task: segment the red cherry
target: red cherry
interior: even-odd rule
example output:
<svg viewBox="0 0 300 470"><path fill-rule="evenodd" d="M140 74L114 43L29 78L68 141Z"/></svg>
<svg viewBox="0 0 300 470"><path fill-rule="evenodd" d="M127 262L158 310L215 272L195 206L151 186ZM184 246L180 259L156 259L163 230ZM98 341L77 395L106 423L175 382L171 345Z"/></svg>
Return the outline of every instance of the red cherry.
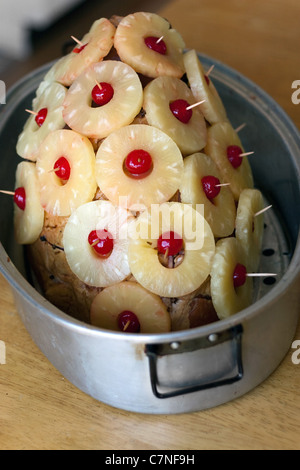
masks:
<svg viewBox="0 0 300 470"><path fill-rule="evenodd" d="M41 127L45 120L47 116L48 110L47 108L44 108L40 109L35 118L35 120L38 126Z"/></svg>
<svg viewBox="0 0 300 470"><path fill-rule="evenodd" d="M242 149L239 146L235 145L231 145L227 147L227 156L231 164L235 169L239 167L242 163L243 159L244 158L239 155L243 153Z"/></svg>
<svg viewBox="0 0 300 470"><path fill-rule="evenodd" d="M234 287L236 288L241 286L245 284L247 276L247 274L246 267L243 265L238 263L234 269L233 278Z"/></svg>
<svg viewBox="0 0 300 470"><path fill-rule="evenodd" d="M102 82L98 85L97 83L93 89L91 94L93 100L98 106L102 106L106 104L112 99L114 94L114 90L112 86L108 83L104 82Z"/></svg>
<svg viewBox="0 0 300 470"><path fill-rule="evenodd" d="M136 178L140 178L144 177L148 175L152 168L152 159L150 154L146 151L142 149L137 149L130 152L127 156L124 162L125 169L129 172L130 176L132 176Z"/></svg>
<svg viewBox="0 0 300 470"><path fill-rule="evenodd" d="M181 237L173 231L169 231L162 234L159 238L157 242L157 248L159 253L164 254L167 252L168 256L174 256L178 254L181 250L183 246L183 241Z"/></svg>
<svg viewBox="0 0 300 470"><path fill-rule="evenodd" d="M208 76L206 75L204 75L205 80L208 86L209 86L210 82L210 80Z"/></svg>
<svg viewBox="0 0 300 470"><path fill-rule="evenodd" d="M210 175L203 177L201 180L204 192L208 199L214 199L220 192L221 188L216 185L220 185L220 181L217 177Z"/></svg>
<svg viewBox="0 0 300 470"><path fill-rule="evenodd" d="M165 43L163 39L159 40L160 38L150 36L152 37L146 37L144 40L145 43L148 48L162 55L166 55L167 51L166 43Z"/></svg>
<svg viewBox="0 0 300 470"><path fill-rule="evenodd" d="M138 318L135 313L131 311L125 310L118 315L118 326L121 331L129 332L134 333L138 333L140 330L140 324Z"/></svg>
<svg viewBox="0 0 300 470"><path fill-rule="evenodd" d="M14 198L13 196L14 201L19 208L19 209L24 210L25 210L26 202L26 197L25 188L23 187L18 187L14 192Z"/></svg>
<svg viewBox="0 0 300 470"><path fill-rule="evenodd" d="M182 99L179 99L174 101L169 105L170 109L175 117L180 121L183 123L187 124L190 120L192 116L192 109L188 110L189 104L188 102Z"/></svg>
<svg viewBox="0 0 300 470"><path fill-rule="evenodd" d="M113 249L114 243L112 235L105 229L100 229L102 230L95 230L91 231L88 237L88 241L89 243L97 254L102 257L108 257L112 251Z"/></svg>
<svg viewBox="0 0 300 470"><path fill-rule="evenodd" d="M70 165L68 161L65 157L62 156L55 162L54 167L55 173L57 176L59 178L64 181L67 181L70 177L71 170Z"/></svg>
<svg viewBox="0 0 300 470"><path fill-rule="evenodd" d="M73 51L74 53L78 53L82 52L87 45L86 43L85 45L83 45L79 47L74 48Z"/></svg>

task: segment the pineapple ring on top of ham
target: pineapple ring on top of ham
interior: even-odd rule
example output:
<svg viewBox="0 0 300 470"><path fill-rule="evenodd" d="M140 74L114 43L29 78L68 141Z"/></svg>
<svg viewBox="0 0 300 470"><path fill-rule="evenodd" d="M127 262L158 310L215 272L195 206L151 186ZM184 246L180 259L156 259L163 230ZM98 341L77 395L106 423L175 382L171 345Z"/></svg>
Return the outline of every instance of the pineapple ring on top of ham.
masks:
<svg viewBox="0 0 300 470"><path fill-rule="evenodd" d="M200 151L205 147L207 138L207 132L205 120L199 106L194 107L186 112L186 108L195 103L195 99L191 91L185 83L177 78L164 76L155 79L148 84L144 90L144 97L143 108L146 112L147 121L151 125L160 129L171 137L176 143L184 156ZM176 107L171 110L172 105Z"/></svg>
<svg viewBox="0 0 300 470"><path fill-rule="evenodd" d="M251 303L253 288L253 282L252 278L246 277L243 285L235 287L234 280L234 275L237 265L244 266L249 272L248 261L238 239L232 237L217 240L215 254L213 260L211 272L211 294L213 305L220 320L228 317L236 313L249 306Z"/></svg>
<svg viewBox="0 0 300 470"><path fill-rule="evenodd" d="M100 18L94 22L89 31L82 39L80 42L83 46L76 46L75 42L73 51L64 57L63 67L58 70L56 74L56 80L60 83L68 87L72 84L75 79L86 69L92 64L99 62L109 53L113 45L116 28L107 18Z"/></svg>
<svg viewBox="0 0 300 470"><path fill-rule="evenodd" d="M33 112L38 114L39 111L46 110L46 114L43 122L37 123L35 114L31 114L27 120L21 133L18 138L16 149L19 156L27 160L36 161L40 145L49 133L58 129L64 128L65 124L62 113L63 109L63 104L67 91L67 89L59 83L54 82L49 84L39 96L39 97L34 100Z"/></svg>
<svg viewBox="0 0 300 470"><path fill-rule="evenodd" d="M129 281L125 281L118 284L103 289L93 300L90 311L90 321L92 325L103 328L115 331L133 332L146 333L165 333L171 331L171 318L166 306L160 297L148 291L136 282ZM130 313L134 315L133 320L138 323L131 328L132 322ZM122 323L122 313L125 318Z"/></svg>
<svg viewBox="0 0 300 470"><path fill-rule="evenodd" d="M107 198L115 204L125 206L131 210L140 210L140 205L143 209L153 204L159 204L171 199L178 189L183 170L183 160L181 152L173 140L160 130L146 124L136 124L123 127L112 133L102 142L96 155L96 178L98 185ZM137 151L142 151L150 160L150 167L147 172L138 175L130 174L124 164L131 153Z"/></svg>
<svg viewBox="0 0 300 470"><path fill-rule="evenodd" d="M210 274L212 261L215 251L215 240L211 228L203 216L190 205L177 202L167 202L142 212L131 227L128 255L130 268L135 279L144 287L150 291L162 297L180 297L191 293L201 286ZM159 252L159 241L161 236L174 232L174 239L182 239L182 248L178 253L182 259L174 268L167 267L160 261Z"/></svg>
<svg viewBox="0 0 300 470"><path fill-rule="evenodd" d="M65 98L63 116L68 126L72 129L90 138L94 138L101 139L106 137L113 131L123 126L130 124L141 110L143 98L143 89L139 78L135 71L129 66L121 62L109 60L94 64L90 67L76 79L68 91ZM99 106L93 107L93 101L92 94L94 87L98 87L97 82L101 88L101 83L107 84L111 87L113 92L112 96L106 104Z"/></svg>
<svg viewBox="0 0 300 470"><path fill-rule="evenodd" d="M83 282L88 285L96 287L105 287L122 281L130 275L130 270L128 262L128 226L133 218L132 214L128 211L118 206L114 206L110 201L96 200L82 205L75 210L69 218L65 227L63 237L63 244L67 261L74 274ZM104 232L106 240L109 237L110 243L110 250L102 254L97 251L97 243L103 243ZM91 233L93 233L95 241L90 240Z"/></svg>
<svg viewBox="0 0 300 470"><path fill-rule="evenodd" d="M217 185L223 183L221 174L215 163L208 155L199 152L189 156L184 159L184 170L179 188L180 194L181 202L194 205L199 204L203 204L204 210L204 216L210 225L216 238L231 236L234 231L236 218L236 207L233 195L230 189L230 185L225 187L217 186L218 187L211 186L218 194L212 198L207 194L204 179L213 177L213 182Z"/></svg>
<svg viewBox="0 0 300 470"><path fill-rule="evenodd" d="M42 143L40 147L36 165L40 189L40 197L41 203L46 212L59 216L68 216L78 207L83 204L92 200L96 192L97 188L95 177L95 154L91 142L85 137L71 130L64 129L51 132ZM62 169L62 164L56 165L61 162L69 168L63 169L68 171L67 177L61 177Z"/></svg>
<svg viewBox="0 0 300 470"><path fill-rule="evenodd" d="M174 76L178 78L182 77L184 73L183 56L183 51L185 44L180 34L175 29L171 28L169 22L157 14L144 12L138 12L124 17L120 22L117 28L114 40L114 45L122 61L132 66L137 72L149 77L154 78L163 75Z"/></svg>
<svg viewBox="0 0 300 470"><path fill-rule="evenodd" d="M36 165L32 162L24 161L18 164L16 172L15 191L15 196L17 188L22 188L24 192L23 195L23 199L21 207L19 202L14 204L14 232L17 243L22 244L32 244L37 240L42 230L44 222L44 211L41 205L39 197L39 187L36 169Z"/></svg>

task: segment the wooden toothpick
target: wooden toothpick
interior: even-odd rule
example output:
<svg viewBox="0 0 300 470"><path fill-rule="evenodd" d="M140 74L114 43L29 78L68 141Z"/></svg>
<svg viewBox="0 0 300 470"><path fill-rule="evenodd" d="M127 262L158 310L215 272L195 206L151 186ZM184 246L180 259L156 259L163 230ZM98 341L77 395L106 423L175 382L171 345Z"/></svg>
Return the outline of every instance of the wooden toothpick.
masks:
<svg viewBox="0 0 300 470"><path fill-rule="evenodd" d="M97 86L98 86L101 91L102 89L102 87L100 83L95 79L95 82Z"/></svg>
<svg viewBox="0 0 300 470"><path fill-rule="evenodd" d="M247 273L246 276L249 277L264 277L277 276L277 274L275 273Z"/></svg>
<svg viewBox="0 0 300 470"><path fill-rule="evenodd" d="M237 133L241 131L241 130L248 124L244 123L242 124L235 129L236 134Z"/></svg>
<svg viewBox="0 0 300 470"><path fill-rule="evenodd" d="M73 36L70 37L78 44L78 45L83 46L83 43L75 37Z"/></svg>
<svg viewBox="0 0 300 470"><path fill-rule="evenodd" d="M216 66L214 64L212 65L211 66L206 74L206 77L210 77L209 76L214 68Z"/></svg>
<svg viewBox="0 0 300 470"><path fill-rule="evenodd" d="M255 217L263 213L268 210L273 206L271 205L268 206L255 213L254 216Z"/></svg>
<svg viewBox="0 0 300 470"><path fill-rule="evenodd" d="M254 151L249 151L251 152L245 152L238 155L241 157L243 157L248 156L254 154Z"/></svg>
<svg viewBox="0 0 300 470"><path fill-rule="evenodd" d="M156 42L156 44L158 44L163 40L164 36L161 36Z"/></svg>
<svg viewBox="0 0 300 470"><path fill-rule="evenodd" d="M9 195L13 195L16 193L12 191L0 190L0 194L1 193Z"/></svg>
<svg viewBox="0 0 300 470"><path fill-rule="evenodd" d="M28 109L25 109L25 111L33 115L37 115L38 113Z"/></svg>
<svg viewBox="0 0 300 470"><path fill-rule="evenodd" d="M197 106L198 106L206 101L207 100L202 100L202 101L195 103L187 107L186 110L189 110Z"/></svg>
<svg viewBox="0 0 300 470"><path fill-rule="evenodd" d="M128 320L123 329L123 331L126 331L130 324L130 320Z"/></svg>
<svg viewBox="0 0 300 470"><path fill-rule="evenodd" d="M99 239L95 240L91 245L91 247L93 247L97 245L100 241Z"/></svg>
<svg viewBox="0 0 300 470"><path fill-rule="evenodd" d="M231 184L229 183L219 183L221 184L216 184L215 187L229 186Z"/></svg>

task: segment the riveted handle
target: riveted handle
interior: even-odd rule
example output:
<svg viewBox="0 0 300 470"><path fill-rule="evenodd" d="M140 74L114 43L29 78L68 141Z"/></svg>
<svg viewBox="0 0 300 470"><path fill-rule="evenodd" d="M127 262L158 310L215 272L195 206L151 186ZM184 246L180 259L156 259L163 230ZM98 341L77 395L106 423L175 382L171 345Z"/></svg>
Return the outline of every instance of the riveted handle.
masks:
<svg viewBox="0 0 300 470"><path fill-rule="evenodd" d="M150 377L152 389L155 396L160 399L173 397L186 394L231 384L242 379L243 375L242 354L242 334L243 330L242 325L238 325L226 330L203 337L184 341L175 341L170 343L152 344L146 345L145 351L149 361Z"/></svg>

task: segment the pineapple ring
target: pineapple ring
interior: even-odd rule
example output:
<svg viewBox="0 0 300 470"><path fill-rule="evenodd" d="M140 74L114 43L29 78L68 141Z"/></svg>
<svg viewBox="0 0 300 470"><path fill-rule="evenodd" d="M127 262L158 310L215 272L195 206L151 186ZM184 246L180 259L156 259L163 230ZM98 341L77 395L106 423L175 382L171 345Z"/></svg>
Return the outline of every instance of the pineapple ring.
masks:
<svg viewBox="0 0 300 470"><path fill-rule="evenodd" d="M241 191L246 188L253 188L253 178L251 169L247 156L242 157L242 164L236 169L232 166L227 156L227 147L233 145L239 146L242 150L244 152L241 142L237 134L229 122L220 122L212 125L208 130L207 144L204 152L209 155L214 160L222 175L224 182L230 183L230 188L233 193L235 200L238 201Z"/></svg>
<svg viewBox="0 0 300 470"><path fill-rule="evenodd" d="M43 79L40 83L36 91L35 96L32 102L32 108L36 110L36 105L37 101L43 93L47 87L53 83L58 81L58 77L67 69L68 63L68 56L64 56L57 60L56 60L49 70L47 72Z"/></svg>
<svg viewBox="0 0 300 470"><path fill-rule="evenodd" d="M114 45L122 61L129 64L137 72L149 77L154 78L162 75L173 76L178 78L182 77L184 73L183 56L184 42L181 36L175 29L171 29L168 21L156 14L152 13L139 12L127 16L121 20L117 28L114 40ZM159 40L162 36L166 45L167 53L163 55L147 47L145 43L144 39L148 37L157 37Z"/></svg>
<svg viewBox="0 0 300 470"><path fill-rule="evenodd" d="M178 189L183 169L183 159L180 150L170 137L158 129L148 125L138 124L124 127L112 133L103 141L96 155L96 178L98 185L107 198L117 205L125 206L132 210L140 210L133 207L141 206L148 207L152 204L159 204L170 199ZM150 174L141 179L135 179L127 175L123 169L123 163L129 153L137 149L142 149L148 152L152 158L153 168Z"/></svg>
<svg viewBox="0 0 300 470"><path fill-rule="evenodd" d="M212 260L215 250L215 242L213 234L209 225L202 215L189 205L175 202L167 202L142 213L131 227L129 250L128 254L131 271L136 280L144 287L150 291L162 297L180 297L195 291L207 278L210 272ZM169 231L173 231L183 239L184 255L182 262L175 268L169 269L161 264L158 256L157 241L160 235Z"/></svg>
<svg viewBox="0 0 300 470"><path fill-rule="evenodd" d="M18 207L17 204L14 204L14 230L17 243L22 244L32 244L37 240L42 230L44 222L44 211L40 203L39 191L39 187L35 164L31 162L22 162L17 165L15 184L15 189L22 187L25 189L25 209L23 210Z"/></svg>
<svg viewBox="0 0 300 470"><path fill-rule="evenodd" d="M211 274L211 295L213 304L219 319L224 319L238 312L247 307L251 304L252 296L252 289L253 283L252 278L247 277L245 284L237 288L234 287L233 276L234 271L238 263L243 264L248 269L248 264L241 246L238 240L233 237L220 239L216 245L216 250L212 265Z"/></svg>
<svg viewBox="0 0 300 470"><path fill-rule="evenodd" d="M95 156L92 144L87 138L71 130L64 129L55 131L49 134L40 146L39 153L36 164L40 188L40 197L41 203L45 210L53 215L64 216L69 216L78 206L92 200L95 194L97 187L95 179ZM56 162L62 155L66 158L71 168L71 172L68 180L64 185L53 170Z"/></svg>
<svg viewBox="0 0 300 470"><path fill-rule="evenodd" d="M106 288L95 297L91 306L90 315L90 320L91 324L98 327L116 331L120 331L118 324L118 315L125 310L135 313L138 318L140 325L140 333L162 333L171 331L171 319L166 307L160 297L146 290L136 282L126 281Z"/></svg>
<svg viewBox="0 0 300 470"><path fill-rule="evenodd" d="M63 244L67 261L71 269L78 278L86 284L97 287L106 287L121 281L125 279L130 274L130 270L128 262L128 239L127 228L132 216L129 212L122 208L113 206L109 201L98 200L83 204L74 211L69 218L65 227L63 237ZM94 251L88 241L90 231L107 229L114 240L113 249L110 255L105 258L100 258Z"/></svg>
<svg viewBox="0 0 300 470"><path fill-rule="evenodd" d="M215 237L218 238L226 237L232 234L235 228L236 210L235 202L231 190L227 187L222 187L219 194L211 201L205 194L201 180L204 176L211 175L218 178L222 184L222 177L217 167L212 159L203 153L197 153L184 158L184 170L179 190L182 202L192 204L203 204L204 208L204 217L210 225Z"/></svg>
<svg viewBox="0 0 300 470"><path fill-rule="evenodd" d="M107 60L93 65L77 78L68 91L65 99L63 115L66 123L74 130L91 138L96 138L101 139L106 137L113 131L123 126L130 124L141 109L143 98L143 91L141 83L137 74L130 66L118 61L111 61ZM103 106L93 108L91 93L97 82L108 82L112 87L114 91L113 97L108 103Z"/></svg>
<svg viewBox="0 0 300 470"><path fill-rule="evenodd" d="M190 105L194 104L195 100L191 91L185 83L177 78L164 76L155 79L148 84L144 91L144 99L143 108L145 109L147 120L149 124L160 129L171 137L178 146L183 154L186 155L200 151L206 145L207 133L205 121L202 113L198 106L192 109L192 116L187 123L180 122L173 114L169 107L170 103L182 98Z"/></svg>
<svg viewBox="0 0 300 470"><path fill-rule="evenodd" d="M264 221L263 213L255 217L255 214L263 208L263 200L262 193L256 189L244 189L241 193L238 204L236 222L236 238L240 241L246 256L249 261L249 270L252 272L256 272L258 268L260 259L263 235Z"/></svg>
<svg viewBox="0 0 300 470"><path fill-rule="evenodd" d="M36 112L46 107L48 111L46 118L43 124L39 127L35 120L36 116L34 115L30 115L26 122L22 132L19 136L17 143L16 150L19 156L28 160L36 161L40 145L49 133L58 129L62 129L65 125L62 113L63 109L63 103L66 95L67 89L58 83L53 82L47 86L39 98L34 101L33 111Z"/></svg>
<svg viewBox="0 0 300 470"><path fill-rule="evenodd" d="M100 62L110 51L113 45L116 28L113 25L107 18L100 18L94 22L89 31L82 39L81 42L85 47L79 54L73 51L63 58L65 59L64 67L57 72L57 81L65 86L69 87L78 76L93 63Z"/></svg>
<svg viewBox="0 0 300 470"><path fill-rule="evenodd" d="M211 79L207 82L204 70L195 50L190 50L184 54L184 63L187 76L192 92L197 102L205 100L200 106L200 108L206 120L211 124L221 121L227 121L227 116L226 111L222 101Z"/></svg>

